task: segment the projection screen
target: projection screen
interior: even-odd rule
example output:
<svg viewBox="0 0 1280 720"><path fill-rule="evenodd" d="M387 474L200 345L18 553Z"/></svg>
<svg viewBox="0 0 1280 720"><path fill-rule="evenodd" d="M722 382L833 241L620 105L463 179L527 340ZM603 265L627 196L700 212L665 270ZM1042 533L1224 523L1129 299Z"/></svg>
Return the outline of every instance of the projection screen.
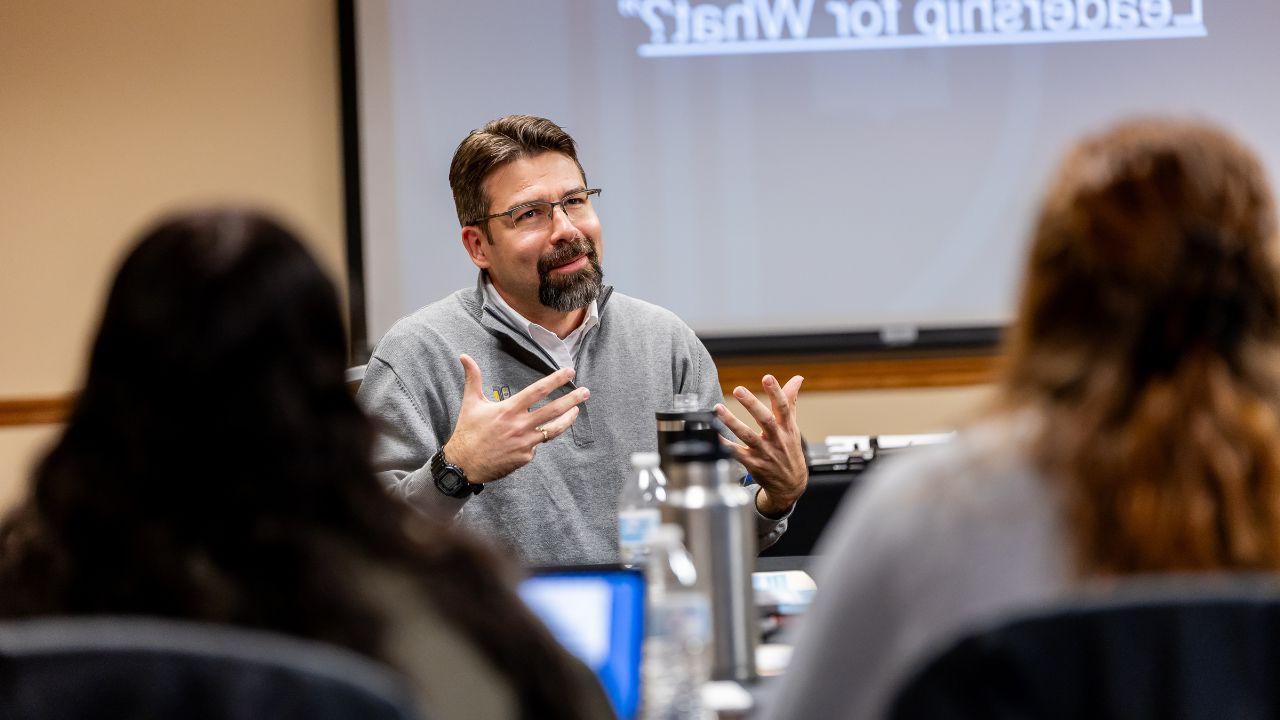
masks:
<svg viewBox="0 0 1280 720"><path fill-rule="evenodd" d="M416 2L410 0L358 0L355 12L363 250L368 334L373 342L398 318L475 281L476 272L463 251L446 173L453 150L468 131L501 114L526 113L550 117L574 135L591 186L601 187L604 277L616 290L671 308L705 338L774 338L802 333L880 332L887 341L911 341L917 329L999 327L1011 318L1027 232L1049 172L1071 140L1130 115L1170 114L1208 119L1242 135L1262 156L1273 178L1280 169L1280 96L1276 83L1280 4L1270 0L747 0L733 3L677 0Z"/></svg>

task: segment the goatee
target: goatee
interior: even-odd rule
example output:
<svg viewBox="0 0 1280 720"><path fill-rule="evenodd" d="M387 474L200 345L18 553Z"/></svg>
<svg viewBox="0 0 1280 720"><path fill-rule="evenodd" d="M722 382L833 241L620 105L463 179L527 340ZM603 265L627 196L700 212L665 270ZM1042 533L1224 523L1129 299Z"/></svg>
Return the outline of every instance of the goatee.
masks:
<svg viewBox="0 0 1280 720"><path fill-rule="evenodd" d="M573 241L560 246L539 259L537 267L539 275L539 300L545 306L560 312L569 312L586 306L598 297L602 288L603 274L594 243L585 237L579 237ZM584 255L588 262L587 266L572 273L560 273L552 274L551 270Z"/></svg>

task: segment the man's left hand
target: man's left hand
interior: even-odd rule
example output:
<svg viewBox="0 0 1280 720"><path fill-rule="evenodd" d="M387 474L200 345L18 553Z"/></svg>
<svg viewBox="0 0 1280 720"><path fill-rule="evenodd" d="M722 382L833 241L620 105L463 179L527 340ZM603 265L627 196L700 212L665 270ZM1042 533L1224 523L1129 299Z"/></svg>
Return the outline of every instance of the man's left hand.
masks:
<svg viewBox="0 0 1280 720"><path fill-rule="evenodd" d="M743 386L735 387L733 395L762 428L757 432L736 417L722 403L716 406L715 411L720 420L738 437L742 444L728 443L737 459L746 467L752 478L761 488L756 498L757 509L767 517L780 517L786 514L807 487L808 471L797 421L796 400L804 377L794 376L782 387L772 375L765 375L761 382L771 404L767 406Z"/></svg>

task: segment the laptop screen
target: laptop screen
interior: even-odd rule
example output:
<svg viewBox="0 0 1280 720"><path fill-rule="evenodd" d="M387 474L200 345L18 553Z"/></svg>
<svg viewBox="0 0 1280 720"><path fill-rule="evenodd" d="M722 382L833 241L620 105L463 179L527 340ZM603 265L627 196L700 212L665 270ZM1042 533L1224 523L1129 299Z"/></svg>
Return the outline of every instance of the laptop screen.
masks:
<svg viewBox="0 0 1280 720"><path fill-rule="evenodd" d="M519 587L520 595L565 647L595 672L609 697L619 717L625 720L635 719L639 707L641 651L644 636L645 584L641 571L612 566L596 567L571 567L536 570Z"/></svg>

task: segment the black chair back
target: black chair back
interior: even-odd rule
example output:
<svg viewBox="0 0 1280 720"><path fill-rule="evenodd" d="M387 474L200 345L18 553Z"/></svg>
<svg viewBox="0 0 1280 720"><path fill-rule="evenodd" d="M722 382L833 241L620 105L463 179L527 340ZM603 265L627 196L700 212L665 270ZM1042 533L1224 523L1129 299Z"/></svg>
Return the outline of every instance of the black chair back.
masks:
<svg viewBox="0 0 1280 720"><path fill-rule="evenodd" d="M1271 586L1262 591L1175 599L1166 597L1145 601L1128 599L1069 609L1013 621L966 637L931 662L902 688L889 715L896 720L1006 720L1107 719L1250 720L1280 719L1280 597Z"/></svg>
<svg viewBox="0 0 1280 720"><path fill-rule="evenodd" d="M9 720L244 720L257 719L302 720L414 720L419 717L398 678L388 668L337 647L267 633L176 621L106 617L41 619L0 623L0 719Z"/></svg>

